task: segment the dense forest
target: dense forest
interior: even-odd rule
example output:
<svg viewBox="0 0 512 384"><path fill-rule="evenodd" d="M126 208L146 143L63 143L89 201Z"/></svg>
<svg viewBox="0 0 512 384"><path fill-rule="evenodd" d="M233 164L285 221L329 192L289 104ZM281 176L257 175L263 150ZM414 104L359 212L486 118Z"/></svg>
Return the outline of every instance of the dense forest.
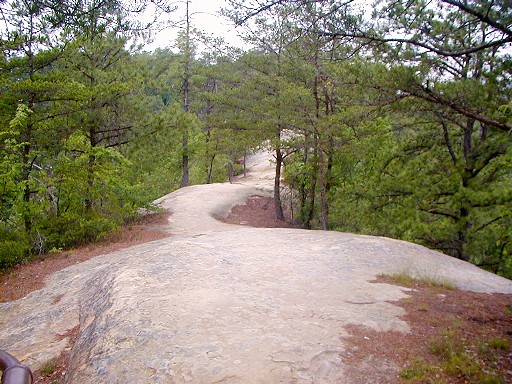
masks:
<svg viewBox="0 0 512 384"><path fill-rule="evenodd" d="M209 38L196 29L188 11L179 15L172 1L72 0L0 0L2 55L0 69L0 268L11 266L35 255L56 251L96 239L137 215L141 208L151 208L152 200L185 185L226 181L240 170L239 159L264 146L274 152L276 169L274 200L279 218L285 204L291 205L295 219L303 228L336 230L390 237L420 243L512 279L512 4L506 0L379 0L362 10L360 1L345 0L231 1L223 13L238 25L251 49L231 48L220 39ZM143 43L149 36L153 22L142 23L140 15L152 8L156 20L163 15L180 21L181 31L171 48L145 52Z"/></svg>

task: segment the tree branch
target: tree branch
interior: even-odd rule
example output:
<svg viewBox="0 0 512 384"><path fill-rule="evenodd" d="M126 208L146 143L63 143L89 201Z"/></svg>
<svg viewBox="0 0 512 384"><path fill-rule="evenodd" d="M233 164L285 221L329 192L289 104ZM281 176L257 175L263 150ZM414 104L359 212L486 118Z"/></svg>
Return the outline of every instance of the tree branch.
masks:
<svg viewBox="0 0 512 384"><path fill-rule="evenodd" d="M454 102L443 98L438 94L427 88L422 86L421 88L424 93L415 92L411 91L405 91L413 96L417 97L430 102L434 102L438 104L446 106L455 111L467 117L473 118L480 122L499 129L508 132L512 130L512 125L492 119L469 110Z"/></svg>
<svg viewBox="0 0 512 384"><path fill-rule="evenodd" d="M323 36L360 39L365 39L371 42L386 43L390 43L394 42L411 44L415 46L420 47L444 57L459 57L478 52L487 49L504 45L512 42L512 35L502 39L493 41L459 51L448 51L436 47L413 39L395 38L383 38L363 33L350 33L338 32L316 31Z"/></svg>
<svg viewBox="0 0 512 384"><path fill-rule="evenodd" d="M442 125L445 142L446 145L450 155L452 159L453 165L456 166L457 162L457 158L454 151L449 133L448 128L445 122L441 120L441 125Z"/></svg>
<svg viewBox="0 0 512 384"><path fill-rule="evenodd" d="M435 209L427 209L420 207L419 206L419 210L425 212L432 214L448 217L456 221L460 220L459 219L459 217L455 215L445 212L440 211Z"/></svg>
<svg viewBox="0 0 512 384"><path fill-rule="evenodd" d="M323 0L276 0L256 8L252 9L252 11L247 14L242 18L235 21L236 25L240 26L247 22L250 19L262 13L267 11L276 6L288 3L298 3L298 7L300 7L310 3L315 3L325 1ZM348 5L354 2L356 0L346 0L341 4L337 4L336 8L340 8L344 6Z"/></svg>
<svg viewBox="0 0 512 384"><path fill-rule="evenodd" d="M499 216L485 223L479 227L474 230L475 233L481 230L497 221L501 220L503 217L501 216Z"/></svg>
<svg viewBox="0 0 512 384"><path fill-rule="evenodd" d="M468 5L456 0L440 0L443 2L457 7L461 10L476 17L479 20L489 25L511 37L512 37L512 30L506 26L490 18L487 14L483 14L468 6Z"/></svg>
<svg viewBox="0 0 512 384"><path fill-rule="evenodd" d="M270 9L275 6L284 2L283 0L276 0L257 9L255 9L251 12L245 15L242 19L236 20L236 25L240 26L244 24L250 19Z"/></svg>

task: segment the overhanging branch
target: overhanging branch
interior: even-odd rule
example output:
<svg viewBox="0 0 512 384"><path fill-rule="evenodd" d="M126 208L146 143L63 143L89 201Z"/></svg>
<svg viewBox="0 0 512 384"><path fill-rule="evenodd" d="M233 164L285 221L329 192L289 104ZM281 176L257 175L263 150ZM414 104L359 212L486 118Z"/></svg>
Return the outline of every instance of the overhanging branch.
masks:
<svg viewBox="0 0 512 384"><path fill-rule="evenodd" d="M361 39L379 43L407 43L425 49L430 52L437 54L444 57L459 57L478 52L487 49L501 46L512 42L512 35L505 38L493 41L462 50L458 51L447 51L425 43L413 39L395 38L384 38L362 33L329 32L321 30L317 32L323 36L330 37Z"/></svg>
<svg viewBox="0 0 512 384"><path fill-rule="evenodd" d="M424 93L410 91L406 92L411 95L427 101L432 102L449 107L451 109L467 117L471 117L480 122L508 132L512 131L512 125L489 118L478 113L472 111L450 100L447 100L442 97L426 87L421 88Z"/></svg>
<svg viewBox="0 0 512 384"><path fill-rule="evenodd" d="M488 15L488 13L484 14L468 6L468 5L456 0L440 0L443 2L457 7L461 10L465 12L474 16L481 21L506 34L512 38L512 30L506 26L492 19Z"/></svg>

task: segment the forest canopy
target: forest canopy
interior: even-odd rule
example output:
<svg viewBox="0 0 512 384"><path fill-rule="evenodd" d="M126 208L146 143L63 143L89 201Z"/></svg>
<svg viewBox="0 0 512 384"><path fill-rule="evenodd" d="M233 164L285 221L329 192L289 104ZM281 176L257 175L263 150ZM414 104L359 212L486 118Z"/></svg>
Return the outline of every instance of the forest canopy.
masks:
<svg viewBox="0 0 512 384"><path fill-rule="evenodd" d="M172 1L67 0L1 1L0 105L0 267L8 267L37 254L51 252L96 239L130 219L159 196L186 185L224 181L240 171L239 160L263 145L274 152L276 171L274 202L280 219L283 205L292 205L295 221L304 228L344 231L390 237L418 243L512 278L512 106L511 93L512 5L507 0L377 0L371 11L357 0L230 1L223 14L239 25L250 49L234 48L197 30L187 8L181 15ZM181 32L168 48L145 52L142 42L151 37L152 25L164 15L180 20ZM146 22L138 16L150 9L156 14Z"/></svg>

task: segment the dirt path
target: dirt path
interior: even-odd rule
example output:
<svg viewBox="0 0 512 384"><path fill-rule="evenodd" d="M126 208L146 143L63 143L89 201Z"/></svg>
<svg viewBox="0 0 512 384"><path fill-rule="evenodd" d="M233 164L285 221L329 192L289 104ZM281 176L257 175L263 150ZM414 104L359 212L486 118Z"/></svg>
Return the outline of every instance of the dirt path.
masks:
<svg viewBox="0 0 512 384"><path fill-rule="evenodd" d="M273 169L262 153L252 159L250 176L238 184L220 184L185 188L160 199L162 206L172 212L167 230L173 233L171 237L101 256L53 274L47 281L47 286L20 300L0 305L0 340L14 354L36 369L69 345L68 331L79 329L66 379L70 383L280 383L350 383L345 364L347 346L343 340L351 326L363 326L375 331L391 331L406 334L411 326L401 317L405 310L392 302L408 297L407 289L383 282L371 283L379 273L402 272L447 279L462 288L475 291L512 293L512 282L485 272L473 266L412 244L388 239L329 232L316 232L293 229L267 229L249 228L218 222L235 205L243 202L251 195L269 195Z"/></svg>

